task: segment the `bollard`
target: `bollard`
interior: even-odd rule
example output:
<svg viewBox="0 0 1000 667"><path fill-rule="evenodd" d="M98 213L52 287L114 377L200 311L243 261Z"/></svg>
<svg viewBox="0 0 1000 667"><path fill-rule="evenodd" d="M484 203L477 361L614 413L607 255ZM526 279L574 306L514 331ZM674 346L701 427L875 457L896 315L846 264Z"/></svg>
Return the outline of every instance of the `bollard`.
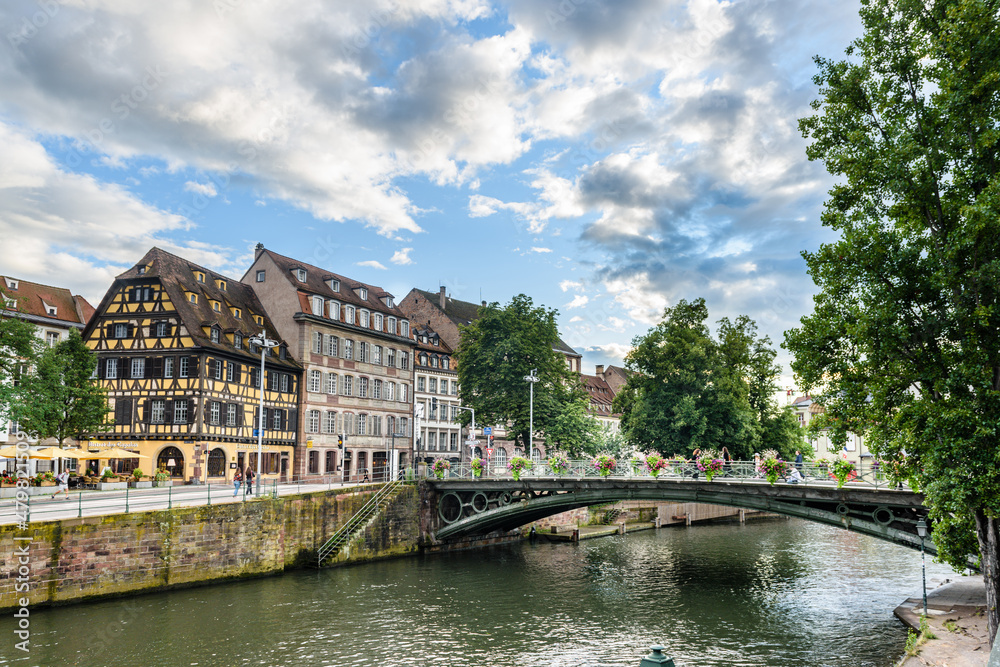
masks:
<svg viewBox="0 0 1000 667"><path fill-rule="evenodd" d="M651 653L647 656L639 663L639 667L653 667L657 666L666 667L675 667L673 659L663 654L664 647L660 645L655 645L650 648Z"/></svg>
<svg viewBox="0 0 1000 667"><path fill-rule="evenodd" d="M129 513L129 491L128 487L126 487L125 504L125 513Z"/></svg>

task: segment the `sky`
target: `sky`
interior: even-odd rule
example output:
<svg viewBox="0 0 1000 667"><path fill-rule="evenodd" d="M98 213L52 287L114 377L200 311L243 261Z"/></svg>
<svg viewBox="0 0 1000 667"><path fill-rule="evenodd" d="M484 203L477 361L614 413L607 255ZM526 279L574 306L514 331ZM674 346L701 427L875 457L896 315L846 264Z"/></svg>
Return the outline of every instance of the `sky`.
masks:
<svg viewBox="0 0 1000 667"><path fill-rule="evenodd" d="M859 3L798 0L433 0L348 2L303 0L7 0L0 9L0 274L72 289L97 305L113 280L155 245L236 279L248 268L258 241L271 250L389 290L400 299L412 288L447 291L458 300L506 303L520 292L557 311L562 338L583 355L584 373L598 364L620 365L634 337L645 333L680 299L706 298L711 321L748 314L776 346L811 308L814 287L800 253L836 238L818 222L831 179L821 164L808 162L797 123L817 97L815 55L838 59L860 32ZM787 354L779 349L785 384L792 384Z"/></svg>

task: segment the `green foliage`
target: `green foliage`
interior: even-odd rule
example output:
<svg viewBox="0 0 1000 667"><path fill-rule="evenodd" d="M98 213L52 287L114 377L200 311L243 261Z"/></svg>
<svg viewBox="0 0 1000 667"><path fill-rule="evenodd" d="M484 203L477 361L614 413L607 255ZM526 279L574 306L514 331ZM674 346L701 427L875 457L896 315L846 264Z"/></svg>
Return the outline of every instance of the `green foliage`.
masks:
<svg viewBox="0 0 1000 667"><path fill-rule="evenodd" d="M627 368L632 371L626 385L615 398L614 409L622 414L622 426L627 442L632 449L653 450L667 456L688 455L699 449L728 449L734 458L747 460L766 442L773 448L792 451L803 444L796 423L793 428L772 400L780 370L774 361L776 355L767 336L759 339L754 321L742 315L734 323L725 318L719 322L718 341L714 339L705 323L709 314L703 298L693 302L681 301L674 307L665 309L663 321L644 335L636 338L626 360Z"/></svg>
<svg viewBox="0 0 1000 667"><path fill-rule="evenodd" d="M21 377L34 362L41 351L42 344L36 333L35 325L18 317L0 317L0 422L6 423L11 415L11 407L14 400L15 384L20 382ZM4 300L13 297L0 285L0 308L13 312L18 310L17 299L12 306L6 306Z"/></svg>
<svg viewBox="0 0 1000 667"><path fill-rule="evenodd" d="M45 349L37 359L31 373L23 377L18 387L13 390L12 415L26 432L41 439L55 438L60 445L69 437L79 438L85 433L97 430L107 419L108 407L105 391L92 375L98 360L86 346L77 330L71 328L69 338L50 348Z"/></svg>
<svg viewBox="0 0 1000 667"><path fill-rule="evenodd" d="M563 410L553 415L544 432L547 451L561 450L567 452L572 458L578 458L586 453L597 451L602 445L605 435L602 424L587 411L587 401L572 400L565 403ZM538 416L536 412L536 429Z"/></svg>
<svg viewBox="0 0 1000 667"><path fill-rule="evenodd" d="M529 453L530 407L529 383L524 379L535 368L540 379L534 386L534 428L536 433L545 433L553 447L578 452L590 446L594 430L585 411L589 402L578 375L569 370L565 356L555 349L559 342L555 310L535 306L530 298L522 294L515 297L505 307L495 302L481 308L477 319L468 326L459 326L461 338L456 355L462 403L476 410L477 421L484 424L509 424L508 434ZM469 422L469 413L462 411L459 417L463 423Z"/></svg>
<svg viewBox="0 0 1000 667"><path fill-rule="evenodd" d="M803 254L819 290L812 314L802 318L800 327L786 333L786 347L794 353L793 369L805 388L821 391L832 435L865 434L869 448L882 462L905 462L925 494L939 557L959 569L978 555L986 581L991 641L998 627L1000 516L1000 186L1000 23L997 0L898 0L892 3L865 1L861 11L865 34L851 45L845 62L816 58L821 97L813 104L816 114L799 122L805 138L813 139L807 153L838 177L822 216L823 224L840 233L840 239Z"/></svg>

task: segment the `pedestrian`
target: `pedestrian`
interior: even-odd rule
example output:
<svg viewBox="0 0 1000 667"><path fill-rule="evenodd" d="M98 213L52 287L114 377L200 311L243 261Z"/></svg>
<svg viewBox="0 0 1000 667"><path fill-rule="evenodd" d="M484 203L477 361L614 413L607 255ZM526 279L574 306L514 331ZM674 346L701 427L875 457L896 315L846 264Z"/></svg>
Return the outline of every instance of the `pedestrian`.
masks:
<svg viewBox="0 0 1000 667"><path fill-rule="evenodd" d="M370 482L369 473L367 467L366 469L365 467L364 472L363 482Z"/></svg>
<svg viewBox="0 0 1000 667"><path fill-rule="evenodd" d="M253 495L253 485L255 474L252 468L248 466L244 474L244 495Z"/></svg>
<svg viewBox="0 0 1000 667"><path fill-rule="evenodd" d="M234 497L237 497L243 477L241 471L237 470L235 474L233 479L234 487Z"/></svg>
<svg viewBox="0 0 1000 667"><path fill-rule="evenodd" d="M755 452L753 456L754 464L754 478L760 478L762 473L761 468L761 457L759 453Z"/></svg>
<svg viewBox="0 0 1000 667"><path fill-rule="evenodd" d="M796 469L801 473L803 466L803 456L800 450L796 450L795 465Z"/></svg>
<svg viewBox="0 0 1000 667"><path fill-rule="evenodd" d="M64 470L56 476L58 484L58 489L52 496L53 500L58 494L65 492L66 494L65 499L69 501L70 497L68 493L69 475L68 471Z"/></svg>

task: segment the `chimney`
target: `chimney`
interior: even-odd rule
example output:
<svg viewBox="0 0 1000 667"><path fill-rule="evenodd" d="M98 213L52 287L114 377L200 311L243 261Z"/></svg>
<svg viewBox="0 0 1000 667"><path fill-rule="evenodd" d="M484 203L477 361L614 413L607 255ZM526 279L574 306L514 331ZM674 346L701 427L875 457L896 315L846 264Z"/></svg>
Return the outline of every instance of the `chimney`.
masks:
<svg viewBox="0 0 1000 667"><path fill-rule="evenodd" d="M604 365L596 365L595 370L595 375L602 379L603 381L604 377Z"/></svg>
<svg viewBox="0 0 1000 667"><path fill-rule="evenodd" d="M439 286L439 306L442 311L446 309L446 286Z"/></svg>
<svg viewBox="0 0 1000 667"><path fill-rule="evenodd" d="M255 261L262 254L264 250L264 246L263 243L258 242L256 245L255 250Z"/></svg>
<svg viewBox="0 0 1000 667"><path fill-rule="evenodd" d="M482 307L486 307L487 303L484 299L481 303Z"/></svg>

